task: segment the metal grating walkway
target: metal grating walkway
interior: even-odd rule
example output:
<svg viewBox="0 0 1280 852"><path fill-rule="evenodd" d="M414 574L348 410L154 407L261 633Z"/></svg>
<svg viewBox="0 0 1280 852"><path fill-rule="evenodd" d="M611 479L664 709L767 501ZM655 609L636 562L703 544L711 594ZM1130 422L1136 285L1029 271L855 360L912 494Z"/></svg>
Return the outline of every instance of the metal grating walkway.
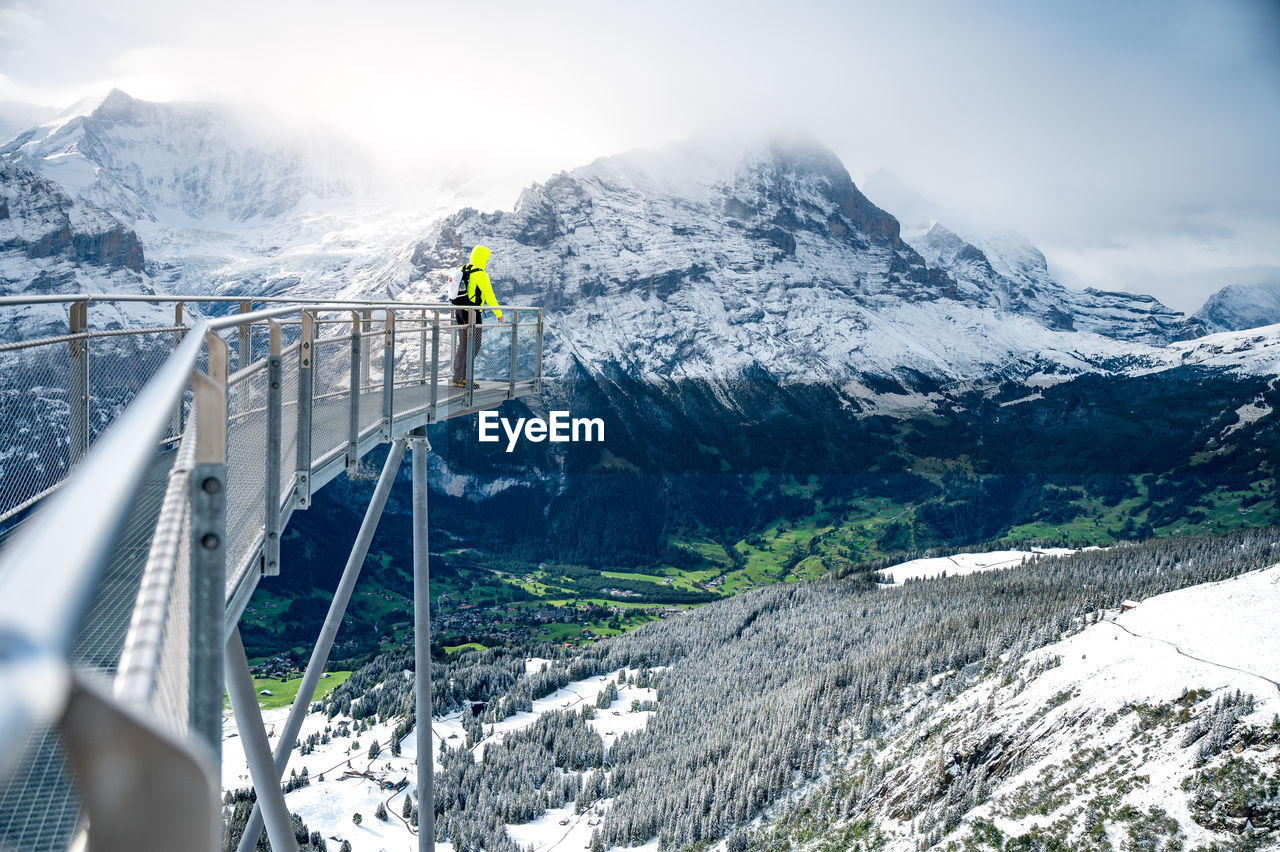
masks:
<svg viewBox="0 0 1280 852"><path fill-rule="evenodd" d="M64 479L26 499L34 510L0 532L0 558L11 538L37 542L44 557L0 561L0 640L50 649L76 672L73 698L88 687L147 717L179 740L210 742L208 714L220 712L221 674L210 685L204 648L239 647L236 624L261 577L271 569L275 542L294 511L308 508L311 495L381 444L425 441L423 427L538 393L541 386L542 314L536 308L508 308L513 317L507 353L488 347L486 375L502 374L495 364L510 365L505 379L478 380L469 391L436 378L449 373L454 309L437 305L326 303L251 311L243 301L240 315L183 326L180 302L174 325L133 332L91 331L88 305L130 297L79 297L71 304L71 334L0 345L0 351L56 361L69 343ZM86 805L106 838L132 821L102 809L96 783L80 791L68 758L85 759L85 743L65 738L67 718L37 716L25 727L9 727L0 755L6 757L8 774L0 775L0 852L66 850L84 826ZM92 339L99 364L113 334L173 335L172 355L146 370L154 376L115 404L112 421L130 421L106 431L88 428L90 406L112 389L110 373L90 373L88 351ZM240 350L236 375L227 376L227 345L217 336L239 328ZM223 494L225 520L212 527L202 491ZM220 626L208 608L217 604L207 585L225 567ZM0 684L29 684L21 668L8 669L0 641ZM253 359L255 334L270 331L270 352ZM281 328L293 318L298 341L281 349ZM420 324L404 323L397 334L394 313L421 312ZM170 848L174 833L146 837L148 848ZM0 711L30 704L0 690ZM350 335L341 335L341 322L320 317L350 311ZM49 632L37 626L57 622L58 615L80 612ZM0 301L24 307L61 298ZM198 814L204 794L180 803ZM520 352L518 332L524 329L533 351ZM317 332L338 322L340 334L323 338ZM218 560L212 564L201 553L213 541ZM537 317L536 323L519 324L519 310ZM23 494L6 495L5 505L18 507ZM51 579L47 594L40 590L41 571ZM8 476L8 486L26 488L27 481ZM386 311L381 330L370 311ZM415 453L415 502L420 461ZM22 609L18 602L48 600Z"/></svg>

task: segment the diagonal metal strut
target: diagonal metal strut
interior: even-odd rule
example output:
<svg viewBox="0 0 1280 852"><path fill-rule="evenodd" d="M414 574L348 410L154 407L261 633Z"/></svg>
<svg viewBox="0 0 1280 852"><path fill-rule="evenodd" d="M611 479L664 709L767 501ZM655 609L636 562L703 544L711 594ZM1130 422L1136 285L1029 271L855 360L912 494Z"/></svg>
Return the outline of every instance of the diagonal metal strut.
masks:
<svg viewBox="0 0 1280 852"><path fill-rule="evenodd" d="M297 843L293 833L292 822L272 759L272 754L259 707L238 627L232 634L225 647L225 668L227 679L227 688L257 797L256 806L265 806L268 835L273 852L297 852Z"/></svg>
<svg viewBox="0 0 1280 852"><path fill-rule="evenodd" d="M381 516L405 450L406 438L393 441L345 567L275 751L274 762L277 783L283 776L314 692L319 681L364 562L373 536ZM236 852L253 852L263 826L260 799L253 809Z"/></svg>

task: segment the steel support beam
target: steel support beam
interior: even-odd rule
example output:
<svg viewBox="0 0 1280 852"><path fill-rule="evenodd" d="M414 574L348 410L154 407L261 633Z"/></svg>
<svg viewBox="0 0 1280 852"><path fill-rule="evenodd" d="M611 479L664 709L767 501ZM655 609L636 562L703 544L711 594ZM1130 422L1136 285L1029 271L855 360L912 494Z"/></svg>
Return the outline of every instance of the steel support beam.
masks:
<svg viewBox="0 0 1280 852"><path fill-rule="evenodd" d="M190 480L190 598L188 718L190 730L210 747L215 757L220 757L223 683L222 637L226 563L226 385L228 365L228 346L216 333L206 334L209 375L196 371L191 375L195 393L196 439L195 461Z"/></svg>
<svg viewBox="0 0 1280 852"><path fill-rule="evenodd" d="M437 409L439 382L439 366L440 320L439 311L435 311L432 329L431 344L430 407L429 418L430 422L438 422Z"/></svg>
<svg viewBox="0 0 1280 852"><path fill-rule="evenodd" d="M270 347L267 362L267 380L268 384L264 516L264 538L262 567L264 576L275 576L280 574L281 498L282 413L282 329L275 320L268 320L270 339Z"/></svg>
<svg viewBox="0 0 1280 852"><path fill-rule="evenodd" d="M466 362L465 385L464 397L466 409L471 408L473 404L474 378L474 363L478 348L477 344L482 316L482 312L472 308L469 312L471 322L467 345Z"/></svg>
<svg viewBox="0 0 1280 852"><path fill-rule="evenodd" d="M243 324L238 327L238 355L237 372L244 369L252 363L251 326L247 324ZM240 314L246 314L252 312L252 303L248 301L241 301L239 305Z"/></svg>
<svg viewBox="0 0 1280 852"><path fill-rule="evenodd" d="M419 335L419 379L420 383L425 383L427 374L427 340L426 336L427 320L427 310L422 308Z"/></svg>
<svg viewBox="0 0 1280 852"><path fill-rule="evenodd" d="M418 852L434 852L434 812L431 665L430 581L429 571L427 484L427 453L430 448L424 428L418 428L412 435L413 565L415 661L415 694L417 773L417 785L419 801L418 834Z"/></svg>
<svg viewBox="0 0 1280 852"><path fill-rule="evenodd" d="M179 399L175 407L170 429L171 436L177 436L182 434L183 414L183 400ZM174 307L174 327L181 327L184 323L183 316L184 302L177 302ZM181 343L185 332L179 328L174 331L173 342L173 347L175 351Z"/></svg>
<svg viewBox="0 0 1280 852"><path fill-rule="evenodd" d="M69 411L69 463L74 464L87 453L90 441L89 414L89 338L70 341L69 347L70 356L68 399ZM73 336L87 331L87 314L88 302L73 302L69 310L69 331Z"/></svg>
<svg viewBox="0 0 1280 852"><path fill-rule="evenodd" d="M394 388L395 362L394 357L396 318L394 311L388 309L386 313L384 337L383 389L382 406L382 437L385 442L391 440L393 430L394 410Z"/></svg>
<svg viewBox="0 0 1280 852"><path fill-rule="evenodd" d="M358 463L359 423L362 369L361 369L362 339L360 312L352 311L351 361L350 368L350 394L348 414L348 442L346 466L348 472L354 471Z"/></svg>
<svg viewBox="0 0 1280 852"><path fill-rule="evenodd" d="M310 508L311 497L312 423L314 388L315 316L310 312L303 312L301 316L301 334L299 344L299 374L296 440L297 453L296 470L296 507L302 509Z"/></svg>
<svg viewBox="0 0 1280 852"><path fill-rule="evenodd" d="M372 387L371 369L372 329L372 309L365 309L361 312L362 318L361 326L362 354L364 365L361 389Z"/></svg>
<svg viewBox="0 0 1280 852"><path fill-rule="evenodd" d="M227 676L227 689L256 795L256 808L260 807L265 816L266 828L273 852L298 851L290 817L273 760L242 641L237 627L225 645L225 665Z"/></svg>
<svg viewBox="0 0 1280 852"><path fill-rule="evenodd" d="M405 439L399 439L392 444L318 638L276 748L274 760L277 783L286 768L313 695L318 684L362 568L405 450ZM252 852L263 827L262 815L255 804L237 852Z"/></svg>
<svg viewBox="0 0 1280 852"><path fill-rule="evenodd" d="M518 362L518 343L519 311L512 308L511 337L511 348L510 353L509 376L508 399L514 399Z"/></svg>
<svg viewBox="0 0 1280 852"><path fill-rule="evenodd" d="M543 336L543 320L542 311L538 309L537 316L536 335L534 388L535 392L541 393L542 383L542 358Z"/></svg>

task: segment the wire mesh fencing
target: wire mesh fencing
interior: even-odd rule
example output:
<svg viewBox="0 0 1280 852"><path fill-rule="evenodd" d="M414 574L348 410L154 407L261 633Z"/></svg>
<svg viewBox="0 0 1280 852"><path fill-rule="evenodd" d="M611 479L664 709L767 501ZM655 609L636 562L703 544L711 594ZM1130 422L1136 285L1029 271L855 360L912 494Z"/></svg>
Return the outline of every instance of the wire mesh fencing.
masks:
<svg viewBox="0 0 1280 852"><path fill-rule="evenodd" d="M352 349L350 331L338 323L327 323L322 326L330 335L316 340L314 348L313 375L312 442L313 455L319 459L326 459L347 446L349 433L348 423L343 414L346 410L351 377Z"/></svg>
<svg viewBox="0 0 1280 852"><path fill-rule="evenodd" d="M357 309L290 306L262 311L238 322L238 314L192 326L109 327L86 331L46 310L41 339L0 340L0 544L8 531L57 516L60 535L72 534L70 516L27 511L62 484L80 498L95 487L75 476L79 459L105 481L113 478L94 448L102 438L132 463L122 494L131 494L123 521L102 521L100 556L76 569L93 595L87 613L77 609L74 641L56 652L67 662L114 686L116 700L141 710L157 725L185 739L206 731L212 668L200 666L202 624L234 623L262 573L271 573L265 543L294 508L305 508L310 491L354 464L377 443L453 414L496 405L536 373L538 339L525 313L519 326L487 323L476 363L477 388L459 388L452 381L459 336L454 310L446 306L397 306L393 326L383 305ZM0 850L65 850L82 817L76 787L55 722L47 719L22 743L0 743L7 755L22 753L17 772L0 781ZM192 489L192 473L224 464L225 520L211 540L208 516L195 509L207 488ZM197 604L202 591L195 565L210 566L203 542L214 540L228 582L214 614ZM133 428L157 438L157 445L120 442ZM162 302L147 307L146 317L182 315ZM21 621L0 598L0 629ZM303 352L309 352L312 385L300 383ZM159 406L131 406L140 392L163 401ZM303 351L300 338L315 316L315 339ZM88 316L123 318L128 311L102 311ZM146 389L163 370L160 395ZM219 436L215 443L200 438L208 427ZM132 426L109 431L123 416ZM223 408L202 408L211 397ZM294 490L306 472L306 488ZM268 359L280 351L278 368ZM0 688L6 673L0 658Z"/></svg>
<svg viewBox="0 0 1280 852"><path fill-rule="evenodd" d="M68 430L70 415L70 362L66 343L0 353L0 521L11 519L64 479L70 470L72 460Z"/></svg>
<svg viewBox="0 0 1280 852"><path fill-rule="evenodd" d="M227 581L229 590L239 583L248 559L253 555L255 542L262 532L265 518L266 492L265 450L267 437L268 370L264 360L233 375L227 387L227 445L226 526Z"/></svg>

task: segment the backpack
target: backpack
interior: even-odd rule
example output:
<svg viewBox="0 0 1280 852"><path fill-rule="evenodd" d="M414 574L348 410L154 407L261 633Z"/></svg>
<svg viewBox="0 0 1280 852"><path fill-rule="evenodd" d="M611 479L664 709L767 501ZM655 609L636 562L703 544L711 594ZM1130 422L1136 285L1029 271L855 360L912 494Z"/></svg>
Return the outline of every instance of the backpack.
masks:
<svg viewBox="0 0 1280 852"><path fill-rule="evenodd" d="M456 305L479 306L482 300L482 296L478 287L474 288L474 296L468 295L470 274L474 271L479 271L469 263L462 267L460 275L456 274L450 277L449 291L451 295L451 303Z"/></svg>

